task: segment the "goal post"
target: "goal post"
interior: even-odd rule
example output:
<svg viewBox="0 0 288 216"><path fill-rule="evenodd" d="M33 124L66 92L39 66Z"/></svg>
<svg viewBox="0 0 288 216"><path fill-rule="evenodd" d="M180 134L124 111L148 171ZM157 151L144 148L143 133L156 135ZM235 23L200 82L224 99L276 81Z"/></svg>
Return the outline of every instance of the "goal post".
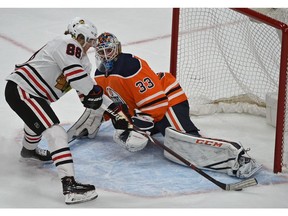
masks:
<svg viewBox="0 0 288 216"><path fill-rule="evenodd" d="M277 108L274 163L274 173L281 172L283 167L287 167L288 159L288 114L286 110L288 106L287 84L288 26L283 22L248 8L173 8L170 71L178 80L188 96L191 109L191 114L198 115L211 114L217 112L245 112L256 115L266 116L266 98L269 93L277 93Z"/></svg>

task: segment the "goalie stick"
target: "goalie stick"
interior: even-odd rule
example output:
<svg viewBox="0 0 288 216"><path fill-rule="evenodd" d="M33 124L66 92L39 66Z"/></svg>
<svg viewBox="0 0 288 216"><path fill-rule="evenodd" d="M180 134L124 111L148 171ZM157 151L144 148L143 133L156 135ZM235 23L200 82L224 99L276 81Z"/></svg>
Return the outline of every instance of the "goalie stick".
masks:
<svg viewBox="0 0 288 216"><path fill-rule="evenodd" d="M89 130L85 129L82 131L81 132L78 136L73 136L68 142L68 144L75 140L76 139L82 138L83 136L87 136L88 135L88 131Z"/></svg>
<svg viewBox="0 0 288 216"><path fill-rule="evenodd" d="M144 132L139 130L138 128L134 126L134 128L137 132L141 133L147 137L153 144L159 147L160 147L184 163L189 167L210 181L222 189L228 191L239 191L243 189L244 188L256 185L258 184L257 180L254 178L250 178L245 180L239 181L241 182L227 184L220 182L209 175L181 156L160 142L152 137L148 134Z"/></svg>

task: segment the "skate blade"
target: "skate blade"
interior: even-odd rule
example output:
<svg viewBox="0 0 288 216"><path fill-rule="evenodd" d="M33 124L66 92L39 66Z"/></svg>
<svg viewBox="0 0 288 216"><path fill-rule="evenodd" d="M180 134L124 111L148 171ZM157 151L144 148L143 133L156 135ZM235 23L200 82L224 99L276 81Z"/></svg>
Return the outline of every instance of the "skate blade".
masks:
<svg viewBox="0 0 288 216"><path fill-rule="evenodd" d="M41 165L52 164L53 162L53 160L47 161L42 161L38 159L34 158L26 158L20 157L19 162L24 163L31 165Z"/></svg>
<svg viewBox="0 0 288 216"><path fill-rule="evenodd" d="M83 194L71 193L65 195L65 203L68 205L72 204L76 204L85 202L93 200L97 198L98 196L98 195L94 189L93 191L89 191Z"/></svg>

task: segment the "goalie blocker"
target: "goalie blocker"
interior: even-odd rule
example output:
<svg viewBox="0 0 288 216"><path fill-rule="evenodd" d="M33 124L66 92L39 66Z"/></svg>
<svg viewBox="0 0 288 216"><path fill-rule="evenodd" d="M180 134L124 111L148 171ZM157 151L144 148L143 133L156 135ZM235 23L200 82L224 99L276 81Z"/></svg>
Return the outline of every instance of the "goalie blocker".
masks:
<svg viewBox="0 0 288 216"><path fill-rule="evenodd" d="M238 143L225 140L207 138L205 137L197 137L190 134L180 132L175 130L171 128L166 128L165 135L164 145L176 152L184 158L194 164L200 169L220 172L228 174L230 176L234 176L240 178L248 178L258 171L261 167L261 165L257 164L255 160L244 154L246 153L243 147ZM186 165L180 161L169 153L164 150L164 156L168 159L179 164Z"/></svg>

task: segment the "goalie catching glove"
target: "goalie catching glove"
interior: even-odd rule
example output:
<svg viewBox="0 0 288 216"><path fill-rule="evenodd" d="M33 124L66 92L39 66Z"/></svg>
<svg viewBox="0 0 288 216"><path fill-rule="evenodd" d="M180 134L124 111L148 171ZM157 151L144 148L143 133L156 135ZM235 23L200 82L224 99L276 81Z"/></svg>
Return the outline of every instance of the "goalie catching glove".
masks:
<svg viewBox="0 0 288 216"><path fill-rule="evenodd" d="M125 130L116 130L113 137L114 141L122 147L127 150L131 152L134 152L142 150L146 146L148 142L148 138L143 135L144 134L139 133L132 129L129 129Z"/></svg>
<svg viewBox="0 0 288 216"><path fill-rule="evenodd" d="M141 150L146 146L148 142L148 138L143 135L143 134L136 132L133 128L133 126L130 114L129 114L127 106L124 104L117 105L113 103L108 108L105 112L111 119L114 127L116 129L113 137L114 141L122 147L131 152L133 152Z"/></svg>

